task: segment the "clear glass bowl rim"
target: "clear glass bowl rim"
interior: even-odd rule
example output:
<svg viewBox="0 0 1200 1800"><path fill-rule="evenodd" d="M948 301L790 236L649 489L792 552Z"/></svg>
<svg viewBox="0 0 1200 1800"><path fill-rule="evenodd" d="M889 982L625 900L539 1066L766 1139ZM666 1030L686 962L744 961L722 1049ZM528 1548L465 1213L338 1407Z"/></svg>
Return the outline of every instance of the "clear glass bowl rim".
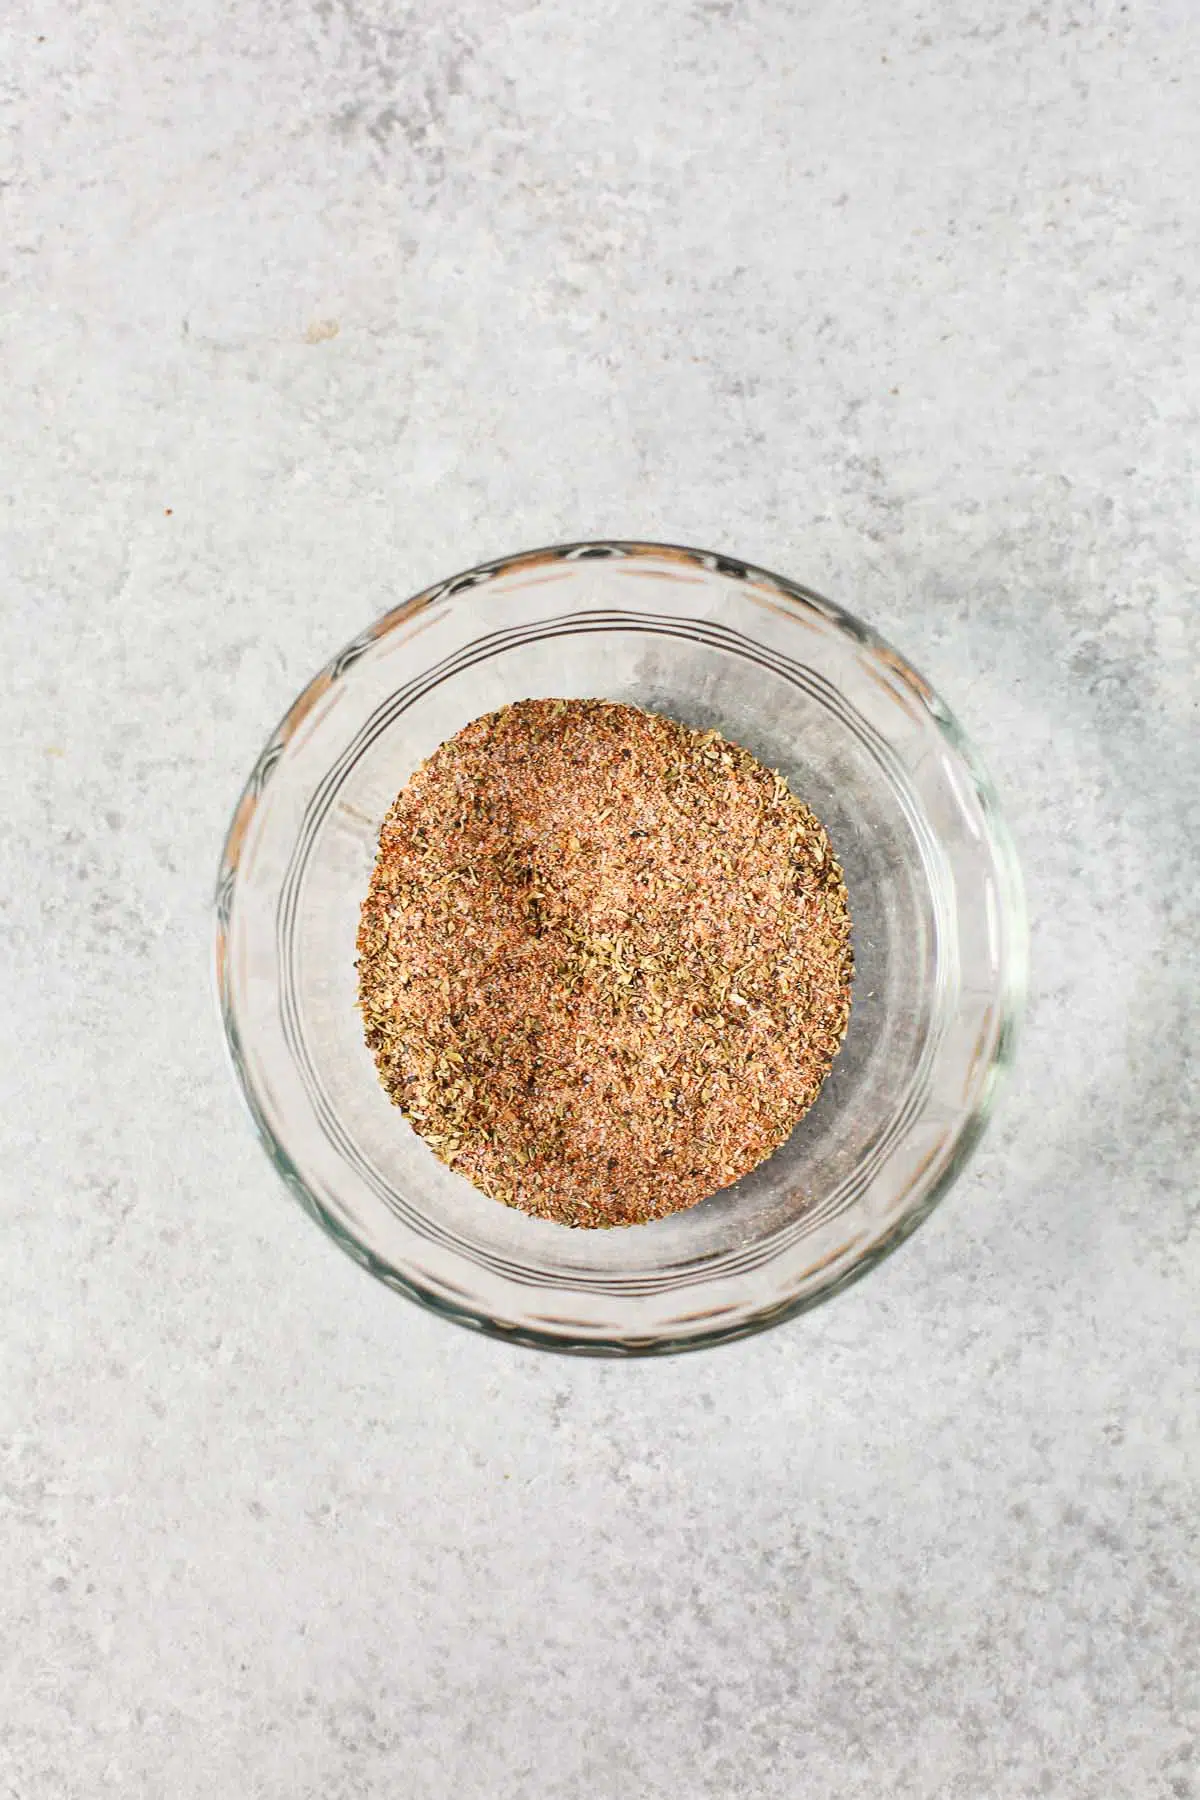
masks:
<svg viewBox="0 0 1200 1800"><path fill-rule="evenodd" d="M927 1219L959 1177L982 1136L1014 1054L1026 993L1028 928L1020 863L996 791L979 753L950 708L908 659L852 612L809 587L733 555L657 540L607 538L562 542L489 560L432 585L389 609L318 670L284 712L244 782L223 841L215 893L214 992L232 1073L255 1130L275 1169L307 1214L358 1264L392 1289L445 1319L505 1342L568 1354L615 1357L671 1354L702 1349L751 1336L814 1308L855 1283L894 1252ZM731 1324L686 1337L573 1339L507 1323L455 1303L401 1275L345 1230L314 1192L269 1123L258 1101L242 1052L228 984L225 939L237 877L237 850L248 812L261 793L273 746L285 740L289 721L303 716L316 697L345 675L363 649L437 597L461 592L543 558L584 558L590 555L683 558L732 577L763 579L801 607L815 608L826 622L887 659L893 670L903 675L970 778L986 824L989 846L1001 881L1005 955L997 985L998 1024L992 1056L975 1105L959 1127L951 1155L930 1189L849 1267L835 1271L806 1292Z"/></svg>

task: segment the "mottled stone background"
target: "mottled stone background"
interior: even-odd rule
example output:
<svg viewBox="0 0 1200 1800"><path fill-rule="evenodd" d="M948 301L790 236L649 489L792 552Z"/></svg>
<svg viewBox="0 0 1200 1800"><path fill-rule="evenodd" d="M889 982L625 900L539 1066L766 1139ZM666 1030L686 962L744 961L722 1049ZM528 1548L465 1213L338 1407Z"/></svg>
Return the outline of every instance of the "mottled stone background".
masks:
<svg viewBox="0 0 1200 1800"><path fill-rule="evenodd" d="M3 390L3 1318L0 1387L0 1795L5 1800L527 1800L1025 1800L1186 1800L1200 1793L1200 1665L1196 1011L1200 22L1193 0L294 0L9 0L0 29ZM1033 1000L1018 1073L970 1176L899 1257L824 1311L744 1346L652 1365L583 1364L504 1349L432 1320L360 1275L288 1202L239 1113L208 995L209 891L222 830L248 764L286 701L330 652L393 599L493 553L596 533L655 536L739 552L830 592L890 634L952 699L991 760L1024 854L1034 925Z"/></svg>

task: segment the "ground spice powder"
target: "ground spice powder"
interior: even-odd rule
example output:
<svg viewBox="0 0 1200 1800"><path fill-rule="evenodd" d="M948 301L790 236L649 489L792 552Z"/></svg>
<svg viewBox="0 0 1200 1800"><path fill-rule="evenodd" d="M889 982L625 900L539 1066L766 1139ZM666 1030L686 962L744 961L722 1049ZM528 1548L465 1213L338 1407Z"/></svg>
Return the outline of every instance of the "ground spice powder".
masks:
<svg viewBox="0 0 1200 1800"><path fill-rule="evenodd" d="M600 701L529 700L477 719L438 749L415 773L388 812L358 935L360 1001L368 1043L386 1091L440 1157L495 1199L570 1226L596 1227L643 1223L691 1205L743 1176L781 1145L817 1096L847 1029L852 971L847 890L824 828L780 778L733 742L627 705Z"/></svg>

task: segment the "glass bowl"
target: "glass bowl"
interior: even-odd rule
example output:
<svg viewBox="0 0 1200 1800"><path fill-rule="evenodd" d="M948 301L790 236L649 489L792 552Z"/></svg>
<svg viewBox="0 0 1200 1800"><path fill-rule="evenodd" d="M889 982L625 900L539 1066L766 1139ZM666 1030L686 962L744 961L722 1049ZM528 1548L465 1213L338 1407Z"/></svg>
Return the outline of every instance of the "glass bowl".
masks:
<svg viewBox="0 0 1200 1800"><path fill-rule="evenodd" d="M911 666L847 612L789 581L728 557L664 545L608 542L544 549L475 568L396 606L351 643L302 692L256 762L225 841L217 895L216 973L232 1063L261 1138L291 1191L337 1243L376 1277L448 1318L511 1341L574 1352L638 1354L681 1350L744 1336L816 1304L864 1273L912 1232L948 1189L980 1133L1011 1050L1024 980L1025 938L1020 873L987 776L950 712ZM484 1196L438 1161L381 1089L356 1010L355 933L385 811L418 762L477 715L524 697L600 697L630 702L728 735L780 772L827 826L846 875L854 927L856 982L847 1041L817 1102L779 1152L730 1189L655 1224L582 1232L530 1217Z"/></svg>

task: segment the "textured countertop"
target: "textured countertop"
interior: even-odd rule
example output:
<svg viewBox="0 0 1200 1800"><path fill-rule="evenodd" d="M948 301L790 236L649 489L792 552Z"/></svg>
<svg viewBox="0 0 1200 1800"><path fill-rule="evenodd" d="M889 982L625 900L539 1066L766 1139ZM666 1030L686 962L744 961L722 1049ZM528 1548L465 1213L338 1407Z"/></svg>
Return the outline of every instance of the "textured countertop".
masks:
<svg viewBox="0 0 1200 1800"><path fill-rule="evenodd" d="M3 1373L0 1382L0 1795L5 1800L526 1800L1188 1799L1200 1794L1200 1585L1197 1580L1200 1318L1196 1079L1196 669L1200 23L1189 0L1052 0L1009 9L973 0L558 0L14 1L3 20L3 768ZM288 1201L238 1109L209 995L209 892L222 831L248 765L283 706L318 664L390 601L484 557L552 540L614 533L726 548L829 592L889 634L951 699L990 761L1022 850L1033 918L1033 995L1018 1068L978 1159L940 1212L887 1266L819 1312L753 1342L675 1361L619 1366L520 1353L439 1323L366 1279Z"/></svg>

